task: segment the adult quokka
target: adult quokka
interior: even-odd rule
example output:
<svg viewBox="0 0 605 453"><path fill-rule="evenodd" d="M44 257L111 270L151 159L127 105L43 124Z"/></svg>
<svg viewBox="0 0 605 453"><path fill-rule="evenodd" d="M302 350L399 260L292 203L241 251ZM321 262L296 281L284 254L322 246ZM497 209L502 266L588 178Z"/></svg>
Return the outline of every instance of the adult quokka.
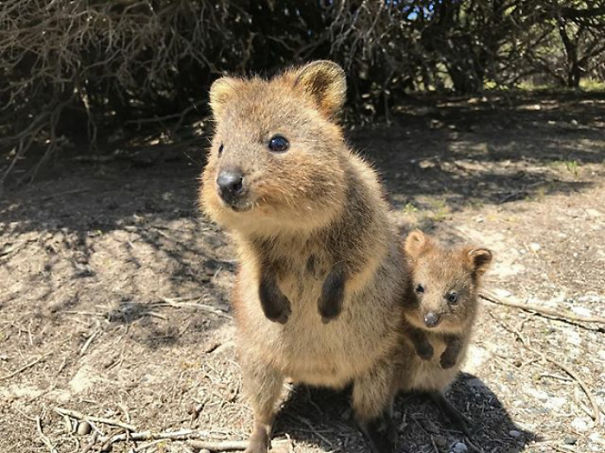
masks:
<svg viewBox="0 0 605 453"><path fill-rule="evenodd" d="M344 71L332 61L318 61L290 70L269 80L224 77L213 83L209 96L216 127L203 176L200 197L203 209L212 219L232 233L239 256L239 268L232 299L238 339L238 353L246 392L254 411L255 422L247 453L267 452L275 412L285 377L300 383L339 389L353 382L352 403L357 421L366 434L373 452L393 452L395 433L389 412L395 391L396 360L403 319L401 303L405 266L381 187L373 170L346 145L336 119L345 99L346 83Z"/></svg>

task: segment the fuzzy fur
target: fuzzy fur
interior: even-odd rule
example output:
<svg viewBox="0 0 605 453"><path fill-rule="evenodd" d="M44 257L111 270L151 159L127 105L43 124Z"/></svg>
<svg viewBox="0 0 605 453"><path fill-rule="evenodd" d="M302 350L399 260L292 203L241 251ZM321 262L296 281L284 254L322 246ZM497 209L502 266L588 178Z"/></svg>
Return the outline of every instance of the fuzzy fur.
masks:
<svg viewBox="0 0 605 453"><path fill-rule="evenodd" d="M406 239L404 246L410 278L407 282L404 338L400 352L400 361L406 365L401 367L400 386L403 390L435 391L444 392L457 375L466 353L476 315L478 303L477 296L481 277L488 267L493 256L488 249L472 247L448 248L441 245L432 238L417 230L410 233ZM417 355L413 344L410 340L411 332L420 329L433 348L433 356L428 360L424 360ZM441 366L440 359L447 346L447 338L456 337L461 343L461 348L453 365L446 369ZM437 313L441 319L439 324L433 328L428 328L424 322L424 316L429 312ZM455 305L449 304L445 296L453 289L458 293L458 299ZM420 294L415 290L419 284L423 286L424 292Z"/></svg>
<svg viewBox="0 0 605 453"><path fill-rule="evenodd" d="M346 146L340 128L333 119L344 100L345 84L343 71L332 62L316 62L268 80L221 79L213 85L210 99L216 122L216 129L202 181L200 200L205 213L232 233L237 248L240 264L232 300L238 334L239 354L246 390L255 414L255 425L248 452L265 452L274 412L284 378L307 384L339 388L353 382L353 408L362 426L387 411L393 398L396 363L392 360L399 345L403 319L401 300L405 266L388 213L382 189L373 170ZM291 313L285 324L269 321L261 309L258 290L263 266L268 264L274 271L278 287L290 302ZM317 305L324 280L337 262L346 266L347 278L340 316L328 324L323 323ZM237 211L224 204L218 195L215 182L219 171L237 167L244 175L245 195ZM268 152L267 141L275 134L281 134L290 141L290 150L279 154Z"/></svg>

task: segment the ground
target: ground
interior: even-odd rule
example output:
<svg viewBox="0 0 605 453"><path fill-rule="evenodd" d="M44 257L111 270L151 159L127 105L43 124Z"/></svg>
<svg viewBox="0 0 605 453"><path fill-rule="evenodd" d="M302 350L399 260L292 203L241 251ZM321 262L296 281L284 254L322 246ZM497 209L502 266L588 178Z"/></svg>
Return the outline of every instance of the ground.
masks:
<svg viewBox="0 0 605 453"><path fill-rule="evenodd" d="M0 202L0 452L100 451L103 436L120 433L122 428L95 421L93 434L73 434L75 419L58 415L56 407L130 423L139 431L193 428L209 439L245 440L251 428L251 413L241 394L241 377L233 347L234 330L228 301L236 260L227 235L197 213L197 179L203 164L203 145L154 146L114 159L75 159L68 154L58 156L52 171L40 174L32 184L8 189ZM389 124L347 132L348 141L380 172L392 203L394 220L403 232L417 226L446 240L471 242L492 248L496 257L483 289L500 299L560 310L585 318L605 315L605 97L576 95L555 96L510 94L468 99L411 98ZM475 423L471 440L452 427L419 395L401 395L394 406L401 452L473 451L584 452L605 450L603 422L595 424L595 412L605 419L605 324L598 322L564 321L483 300L464 371L448 393L449 399ZM357 453L368 449L352 422L346 394L296 386L285 401L276 422L273 451ZM137 442L115 442L113 451L182 452L194 450L185 442Z"/></svg>

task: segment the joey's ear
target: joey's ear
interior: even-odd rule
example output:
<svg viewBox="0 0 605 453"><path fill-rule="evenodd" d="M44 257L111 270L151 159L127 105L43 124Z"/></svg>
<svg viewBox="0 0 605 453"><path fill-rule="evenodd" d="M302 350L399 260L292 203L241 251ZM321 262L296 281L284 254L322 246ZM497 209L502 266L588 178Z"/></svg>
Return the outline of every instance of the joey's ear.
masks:
<svg viewBox="0 0 605 453"><path fill-rule="evenodd" d="M310 63L295 71L294 87L301 89L313 98L319 110L329 118L333 117L341 109L346 97L346 76L344 70L337 64L328 60L318 60Z"/></svg>
<svg viewBox="0 0 605 453"><path fill-rule="evenodd" d="M225 104L233 97L242 81L229 77L223 77L214 81L210 88L209 99L209 103L215 118L219 117L223 113Z"/></svg>
<svg viewBox="0 0 605 453"><path fill-rule="evenodd" d="M404 247L405 252L412 258L417 258L425 247L430 243L430 238L423 233L422 231L418 230L412 230L407 236L405 240Z"/></svg>
<svg viewBox="0 0 605 453"><path fill-rule="evenodd" d="M485 248L466 248L466 258L468 266L472 271L475 275L480 276L484 274L487 270L492 260L493 255L491 251Z"/></svg>

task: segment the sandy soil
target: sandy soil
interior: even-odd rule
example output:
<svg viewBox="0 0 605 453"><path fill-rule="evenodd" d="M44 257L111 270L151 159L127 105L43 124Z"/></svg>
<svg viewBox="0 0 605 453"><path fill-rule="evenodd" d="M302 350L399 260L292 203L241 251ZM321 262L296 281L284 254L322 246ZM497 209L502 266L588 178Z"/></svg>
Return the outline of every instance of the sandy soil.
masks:
<svg viewBox="0 0 605 453"><path fill-rule="evenodd" d="M7 191L0 201L0 452L101 451L104 437L123 432L122 428L95 421L92 434L75 434L76 424L54 411L60 407L133 424L137 431L196 429L207 439L245 439L251 427L251 413L241 395L241 375L233 351L233 328L228 297L236 261L227 236L199 215L196 204L197 177L203 164L203 147L191 144L172 148L148 146L117 160L81 162L66 154L32 184ZM605 316L605 97L534 95L484 99L420 99L401 109L393 125L350 131L349 140L381 173L402 232L418 226L448 241L468 241L492 248L496 258L484 288L500 298L569 312L582 317ZM605 324L597 322L568 322L484 301L465 369L447 396L476 424L471 440L452 428L428 402L418 395L400 395L395 408L400 452L480 451L484 452L605 452L605 425L595 423L595 410L605 420ZM362 437L352 423L347 394L297 386L290 391L277 420L273 451L357 453L367 451ZM185 442L125 442L115 442L113 451L186 452L195 450Z"/></svg>

